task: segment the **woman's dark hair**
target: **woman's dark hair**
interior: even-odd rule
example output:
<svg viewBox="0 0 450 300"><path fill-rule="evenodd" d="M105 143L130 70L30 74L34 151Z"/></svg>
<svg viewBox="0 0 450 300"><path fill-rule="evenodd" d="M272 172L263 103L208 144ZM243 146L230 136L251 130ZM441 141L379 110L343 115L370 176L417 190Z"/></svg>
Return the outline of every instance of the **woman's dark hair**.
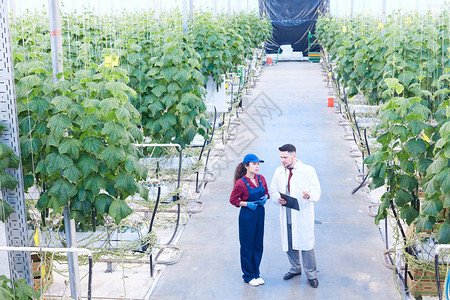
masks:
<svg viewBox="0 0 450 300"><path fill-rule="evenodd" d="M296 152L296 147L291 144L286 144L284 145L280 147L279 146L279 151L284 152Z"/></svg>
<svg viewBox="0 0 450 300"><path fill-rule="evenodd" d="M244 164L244 163L240 162L235 171L234 178L234 182L236 182L247 173L247 169L245 167L247 166L248 168L249 164L249 163Z"/></svg>

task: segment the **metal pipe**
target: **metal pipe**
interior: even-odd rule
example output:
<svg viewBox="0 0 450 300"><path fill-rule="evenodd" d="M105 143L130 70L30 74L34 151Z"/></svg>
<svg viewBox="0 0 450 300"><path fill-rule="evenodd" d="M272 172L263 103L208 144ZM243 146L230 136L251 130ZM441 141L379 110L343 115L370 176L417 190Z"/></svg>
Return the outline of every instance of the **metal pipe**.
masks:
<svg viewBox="0 0 450 300"><path fill-rule="evenodd" d="M59 0L48 0L50 28L51 46L52 67L53 73L53 81L57 82L60 73L62 75L63 70L62 57L63 52L62 47L62 39L61 24Z"/></svg>
<svg viewBox="0 0 450 300"><path fill-rule="evenodd" d="M438 293L439 299L440 300L442 299L442 292L440 283L439 264L439 254L441 251L442 250L446 249L450 249L450 245L437 245L435 249L435 274L437 282Z"/></svg>
<svg viewBox="0 0 450 300"><path fill-rule="evenodd" d="M76 253L83 252L87 255L91 257L93 256L92 251L88 249L82 248L64 248L48 247L50 248L44 247L18 247L0 246L0 251L21 251L34 252L47 252L56 253L60 252L69 253Z"/></svg>

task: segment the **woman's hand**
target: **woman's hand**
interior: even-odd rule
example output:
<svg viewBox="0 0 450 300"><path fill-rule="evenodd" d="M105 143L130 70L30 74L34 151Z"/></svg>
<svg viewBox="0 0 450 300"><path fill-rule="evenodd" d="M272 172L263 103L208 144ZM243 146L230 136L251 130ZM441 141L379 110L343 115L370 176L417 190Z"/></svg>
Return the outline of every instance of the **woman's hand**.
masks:
<svg viewBox="0 0 450 300"><path fill-rule="evenodd" d="M261 197L258 201L255 201L260 205L264 206L267 200L267 196L265 196Z"/></svg>
<svg viewBox="0 0 450 300"><path fill-rule="evenodd" d="M256 209L258 205L256 202L247 202L247 205L246 205L249 209L253 210L257 210Z"/></svg>

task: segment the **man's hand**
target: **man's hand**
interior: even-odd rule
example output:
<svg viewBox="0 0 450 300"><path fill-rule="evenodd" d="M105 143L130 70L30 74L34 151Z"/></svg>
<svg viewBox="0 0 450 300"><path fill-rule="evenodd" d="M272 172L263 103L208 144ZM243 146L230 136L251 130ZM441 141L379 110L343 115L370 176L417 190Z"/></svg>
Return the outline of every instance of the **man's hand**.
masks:
<svg viewBox="0 0 450 300"><path fill-rule="evenodd" d="M278 198L278 202L280 205L284 205L288 202L280 197Z"/></svg>
<svg viewBox="0 0 450 300"><path fill-rule="evenodd" d="M310 194L306 191L303 191L303 199L307 199L306 200L310 198Z"/></svg>

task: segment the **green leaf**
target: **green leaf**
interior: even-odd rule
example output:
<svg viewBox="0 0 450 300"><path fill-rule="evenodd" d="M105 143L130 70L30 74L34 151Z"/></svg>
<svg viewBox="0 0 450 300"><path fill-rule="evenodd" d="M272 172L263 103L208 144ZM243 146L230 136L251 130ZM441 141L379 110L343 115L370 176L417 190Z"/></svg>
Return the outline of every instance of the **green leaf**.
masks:
<svg viewBox="0 0 450 300"><path fill-rule="evenodd" d="M421 158L417 163L417 170L422 173L425 173L430 164L433 162L431 159L425 158Z"/></svg>
<svg viewBox="0 0 450 300"><path fill-rule="evenodd" d="M102 134L106 135L108 139L109 144L115 144L119 141L123 141L128 142L128 136L127 132L125 128L122 124L113 122L107 122L102 130Z"/></svg>
<svg viewBox="0 0 450 300"><path fill-rule="evenodd" d="M64 154L60 154L56 152L51 152L53 153L48 154L45 159L45 162L47 166L47 170L50 175L54 173L59 172L63 169L67 168L73 164L73 160L68 156Z"/></svg>
<svg viewBox="0 0 450 300"><path fill-rule="evenodd" d="M107 194L103 193L101 193L95 197L95 206L98 212L103 213L107 213L109 210L111 204L114 200L114 198Z"/></svg>
<svg viewBox="0 0 450 300"><path fill-rule="evenodd" d="M115 98L109 98L101 101L99 105L100 111L106 116L112 111L119 108L121 104L119 100Z"/></svg>
<svg viewBox="0 0 450 300"><path fill-rule="evenodd" d="M428 128L428 127L426 124L419 120L415 119L415 120L410 121L407 126L411 131L413 134L414 135L418 135L424 130Z"/></svg>
<svg viewBox="0 0 450 300"><path fill-rule="evenodd" d="M183 69L180 69L173 77L174 80L178 82L181 86L185 84L191 77L191 74L187 71Z"/></svg>
<svg viewBox="0 0 450 300"><path fill-rule="evenodd" d="M134 211L128 206L124 200L116 199L111 204L109 210L109 215L115 219L115 223L118 225L122 219L126 218L129 215Z"/></svg>
<svg viewBox="0 0 450 300"><path fill-rule="evenodd" d="M105 145L105 144L100 138L92 136L89 136L82 139L82 144L85 149L90 152L98 155Z"/></svg>
<svg viewBox="0 0 450 300"><path fill-rule="evenodd" d="M12 155L14 155L14 151L8 146L3 143L0 142L0 158L4 158L8 157Z"/></svg>
<svg viewBox="0 0 450 300"><path fill-rule="evenodd" d="M29 103L29 109L34 112L41 116L45 115L50 106L49 102L45 99L37 97L33 97L31 101Z"/></svg>
<svg viewBox="0 0 450 300"><path fill-rule="evenodd" d="M400 165L401 169L405 171L406 172L411 173L415 173L414 162L408 159L400 159Z"/></svg>
<svg viewBox="0 0 450 300"><path fill-rule="evenodd" d="M400 212L400 217L406 221L408 225L412 225L410 224L419 216L419 212L409 205L404 205L406 206L401 207Z"/></svg>
<svg viewBox="0 0 450 300"><path fill-rule="evenodd" d="M429 115L431 112L428 108L423 105L419 103L415 103L413 106L412 112L415 114L419 115L423 118L421 119L427 120Z"/></svg>
<svg viewBox="0 0 450 300"><path fill-rule="evenodd" d="M40 139L38 138L30 138L32 139L27 139L21 143L21 148L23 156L26 157L32 153L37 155L42 145L42 143ZM0 151L1 153L1 149Z"/></svg>
<svg viewBox="0 0 450 300"><path fill-rule="evenodd" d="M405 86L409 86L411 82L415 77L415 74L413 72L409 71L405 71L401 73L400 74L398 77L399 81ZM402 92L398 92L396 93L400 93Z"/></svg>
<svg viewBox="0 0 450 300"><path fill-rule="evenodd" d="M413 196L408 192L402 189L400 189L395 196L394 199L395 204L400 207L405 205L413 200Z"/></svg>
<svg viewBox="0 0 450 300"><path fill-rule="evenodd" d="M448 221L447 221L443 224L442 224L436 236L437 239L439 244L450 244L450 222Z"/></svg>
<svg viewBox="0 0 450 300"><path fill-rule="evenodd" d="M59 137L63 137L65 130L69 128L72 124L71 118L70 120L68 116L67 116L63 114L56 114L58 115L53 115L49 120L48 125L47 125L53 133Z"/></svg>
<svg viewBox="0 0 450 300"><path fill-rule="evenodd" d="M168 85L167 90L168 92L172 94L175 94L181 89L178 83L174 82L172 82Z"/></svg>
<svg viewBox="0 0 450 300"><path fill-rule="evenodd" d="M416 158L421 154L425 152L426 152L426 143L421 139L416 138L412 138L406 142L404 146L404 149L412 156Z"/></svg>
<svg viewBox="0 0 450 300"><path fill-rule="evenodd" d="M421 204L422 208L422 214L426 215L435 216L435 217L439 215L440 211L443 209L443 205L442 201L438 198L432 198L428 199L424 199Z"/></svg>
<svg viewBox="0 0 450 300"><path fill-rule="evenodd" d="M442 126L439 131L441 136L441 137L446 138L450 135L450 121L446 121L448 122L445 122Z"/></svg>
<svg viewBox="0 0 450 300"><path fill-rule="evenodd" d="M125 159L126 156L124 151L122 149L113 147L112 146L108 146L100 153L100 158L104 160L109 168L114 170L116 166Z"/></svg>
<svg viewBox="0 0 450 300"><path fill-rule="evenodd" d="M98 124L98 120L95 116L91 115L87 115L89 116L86 116L79 121L79 124L82 131L85 131Z"/></svg>
<svg viewBox="0 0 450 300"><path fill-rule="evenodd" d="M64 177L74 183L78 182L80 179L82 175L81 171L75 166L73 165L63 170L63 177Z"/></svg>
<svg viewBox="0 0 450 300"><path fill-rule="evenodd" d="M436 221L435 217L431 216L426 216L422 215L418 217L415 222L417 232L422 232L426 230L432 230L432 229L434 226Z"/></svg>
<svg viewBox="0 0 450 300"><path fill-rule="evenodd" d="M169 82L173 81L172 80L172 77L178 72L178 68L173 66L172 67L168 67L161 69L160 74Z"/></svg>
<svg viewBox="0 0 450 300"><path fill-rule="evenodd" d="M79 155L79 152L82 146L82 144L78 139L70 138L63 138L59 146L59 151L62 155L66 153L72 156L73 158L78 159Z"/></svg>
<svg viewBox="0 0 450 300"><path fill-rule="evenodd" d="M430 164L426 171L427 173L427 175L436 174L440 172L443 168L447 167L448 163L448 161L446 158L442 157L438 157L437 159L433 161L434 162Z"/></svg>
<svg viewBox="0 0 450 300"><path fill-rule="evenodd" d="M106 183L104 179L98 174L90 174L84 181L84 188L90 191L95 195L99 193L102 188L103 190L106 186Z"/></svg>
<svg viewBox="0 0 450 300"><path fill-rule="evenodd" d="M81 155L77 165L81 170L83 172L83 176L86 177L91 173L94 172L98 172L99 168L99 162L96 158L86 155Z"/></svg>
<svg viewBox="0 0 450 300"><path fill-rule="evenodd" d="M441 189L443 193L448 193L446 192L450 191L450 168L446 168L446 169L442 171L438 174L435 177L436 181L441 185Z"/></svg>
<svg viewBox="0 0 450 300"><path fill-rule="evenodd" d="M41 212L50 206L47 205L50 199L48 196L48 195L47 191L46 193L42 194L37 202L36 207L40 212Z"/></svg>
<svg viewBox="0 0 450 300"><path fill-rule="evenodd" d="M405 189L411 192L415 191L418 183L416 178L411 176L405 175L399 175L398 177L399 187L403 189Z"/></svg>
<svg viewBox="0 0 450 300"><path fill-rule="evenodd" d="M161 100L167 108L169 108L176 103L177 103L178 97L175 96L170 94L166 94Z"/></svg>
<svg viewBox="0 0 450 300"><path fill-rule="evenodd" d="M58 80L55 84L55 89L60 92L63 93L67 93L72 85L73 84L69 81L63 80Z"/></svg>
<svg viewBox="0 0 450 300"><path fill-rule="evenodd" d="M71 183L65 179L61 178L60 177L50 188L48 194L51 196L55 197L58 201L61 207L62 206L67 204L70 198L71 198L77 194L77 190L75 186Z"/></svg>
<svg viewBox="0 0 450 300"><path fill-rule="evenodd" d="M5 201L0 199L0 221L4 223L9 216L10 215L16 211Z"/></svg>
<svg viewBox="0 0 450 300"><path fill-rule="evenodd" d="M136 182L134 178L131 174L127 173L121 173L116 176L116 187L125 191L129 194L133 194L137 191L138 187Z"/></svg>
<svg viewBox="0 0 450 300"><path fill-rule="evenodd" d="M200 98L194 94L190 92L185 92L181 97L181 101L179 102L186 104L191 107L195 107L200 100L201 102L201 98Z"/></svg>
<svg viewBox="0 0 450 300"><path fill-rule="evenodd" d="M438 188L436 181L434 177L431 178L431 179L423 184L423 188L424 192L430 195L434 194Z"/></svg>
<svg viewBox="0 0 450 300"><path fill-rule="evenodd" d="M116 98L124 100L127 100L128 98L127 93L126 95L125 91L129 91L130 88L125 84L121 82L108 82L105 86L106 89L111 92L115 99Z"/></svg>
<svg viewBox="0 0 450 300"><path fill-rule="evenodd" d="M54 98L53 98L51 102L56 108L58 112L64 111L67 110L70 105L71 103L72 105L72 100L69 98L65 96L58 96Z"/></svg>
<svg viewBox="0 0 450 300"><path fill-rule="evenodd" d="M42 80L37 76L33 74L34 75L29 75L24 77L21 79L20 80L20 84L23 85L25 90L29 90L36 86L37 86L42 83Z"/></svg>
<svg viewBox="0 0 450 300"><path fill-rule="evenodd" d="M57 198L52 196L52 197L49 198L47 205L47 207L53 209L53 210L55 214L61 211L61 207L65 205L66 204L61 204Z"/></svg>
<svg viewBox="0 0 450 300"><path fill-rule="evenodd" d="M449 208L450 206L450 193L445 193L443 197L443 207L445 208Z"/></svg>
<svg viewBox="0 0 450 300"><path fill-rule="evenodd" d="M155 96L159 98L163 93L167 91L166 85L164 84L160 84L156 86L151 90L153 92Z"/></svg>
<svg viewBox="0 0 450 300"><path fill-rule="evenodd" d="M408 135L408 130L403 126L399 125L395 125L391 128L391 132L396 135L400 137L401 141L405 141L407 139Z"/></svg>
<svg viewBox="0 0 450 300"><path fill-rule="evenodd" d="M29 175L24 175L24 187L25 191L29 188L33 186L34 184L34 176L31 174L27 174Z"/></svg>
<svg viewBox="0 0 450 300"><path fill-rule="evenodd" d="M166 113L159 119L159 123L160 123L163 129L167 129L172 127L173 126L177 123L176 116L170 113Z"/></svg>

